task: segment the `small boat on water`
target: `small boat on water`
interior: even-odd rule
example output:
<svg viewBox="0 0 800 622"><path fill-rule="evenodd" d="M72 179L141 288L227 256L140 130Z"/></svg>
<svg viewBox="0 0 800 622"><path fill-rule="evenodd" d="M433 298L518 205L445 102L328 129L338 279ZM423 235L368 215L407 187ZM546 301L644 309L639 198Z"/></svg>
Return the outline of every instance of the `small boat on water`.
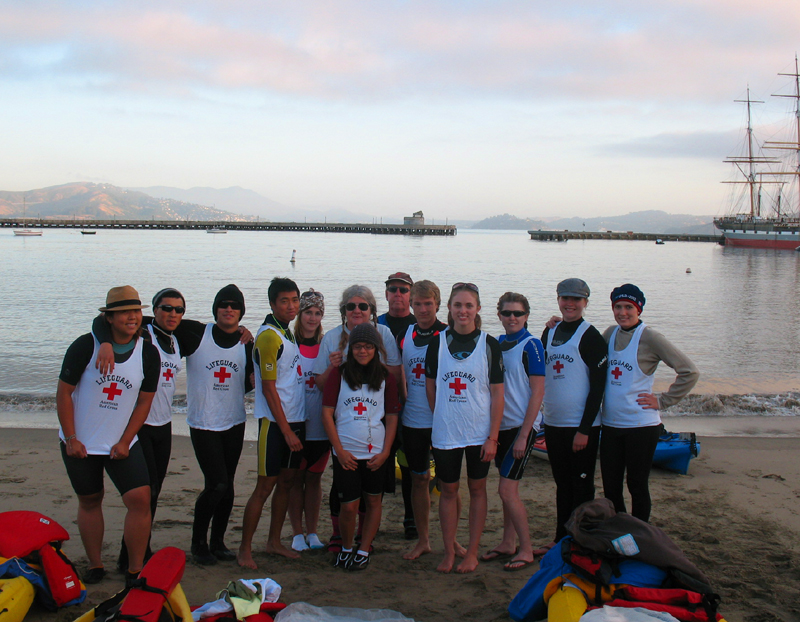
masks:
<svg viewBox="0 0 800 622"><path fill-rule="evenodd" d="M223 228L218 228L214 227L216 228L210 228L206 230L206 233L211 234L227 234L227 230Z"/></svg>
<svg viewBox="0 0 800 622"><path fill-rule="evenodd" d="M656 245L664 245L665 243L661 238L657 238L655 242Z"/></svg>
<svg viewBox="0 0 800 622"><path fill-rule="evenodd" d="M43 231L25 228L21 230L14 230L13 233L16 236L27 237L42 236ZM24 198L23 201L23 216L22 221L24 226L26 218L26 203Z"/></svg>
<svg viewBox="0 0 800 622"><path fill-rule="evenodd" d="M691 460L699 455L701 444L697 441L696 434L692 432L684 433L673 433L664 431L657 444L653 460L654 466L681 474L687 474L689 466ZM544 433L540 432L537 436L531 455L544 459L548 459Z"/></svg>
<svg viewBox="0 0 800 622"><path fill-rule="evenodd" d="M96 231L92 231L82 230L79 232L83 235L96 235L97 232Z"/></svg>

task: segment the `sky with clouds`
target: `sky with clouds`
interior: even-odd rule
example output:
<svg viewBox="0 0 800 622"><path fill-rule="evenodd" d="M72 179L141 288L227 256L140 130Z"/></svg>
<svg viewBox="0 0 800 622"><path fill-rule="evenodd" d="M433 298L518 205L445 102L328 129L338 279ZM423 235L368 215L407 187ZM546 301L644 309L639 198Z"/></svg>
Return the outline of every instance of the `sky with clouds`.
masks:
<svg viewBox="0 0 800 622"><path fill-rule="evenodd" d="M775 75L794 71L794 54L800 46L800 3L795 0L651 0L563 0L559 2L532 0L293 0L91 1L18 0L0 3L0 87L3 100L1 190L26 190L76 181L108 182L120 186L243 186L297 210L341 208L390 218L422 209L428 218L478 218L506 212L522 217L615 215L645 209L711 215L723 211L730 172L722 160L740 145L744 98L748 84L755 100L790 91L792 79ZM784 100L754 109L754 124L770 134L790 102Z"/></svg>

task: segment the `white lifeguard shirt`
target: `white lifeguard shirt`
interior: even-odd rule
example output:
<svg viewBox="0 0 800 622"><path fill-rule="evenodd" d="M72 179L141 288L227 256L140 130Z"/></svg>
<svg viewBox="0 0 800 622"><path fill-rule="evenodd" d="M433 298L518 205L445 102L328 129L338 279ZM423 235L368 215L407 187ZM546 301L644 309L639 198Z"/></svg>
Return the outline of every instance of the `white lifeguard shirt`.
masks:
<svg viewBox="0 0 800 622"><path fill-rule="evenodd" d="M187 423L191 428L213 431L223 431L244 422L246 418L244 402L247 358L244 344L240 343L231 348L222 348L215 343L212 335L213 323L208 323L206 327L200 344L197 350L187 358Z"/></svg>
<svg viewBox="0 0 800 622"><path fill-rule="evenodd" d="M100 343L94 338L94 350L91 358L72 394L75 432L76 437L85 447L89 455L109 455L112 447L119 442L129 422L137 401L144 376L144 370L142 358L143 348L143 340L138 338L129 358L124 363L116 363L113 373L103 375L95 366ZM63 441L65 437L63 430L59 429L59 437ZM132 446L139 438L135 436L128 447Z"/></svg>
<svg viewBox="0 0 800 622"><path fill-rule="evenodd" d="M312 346L305 346L301 344L298 348L300 356L300 364L302 368L302 378L304 393L306 420L305 437L307 441L324 441L328 440L321 418L323 392L317 387L313 367L319 351L319 344Z"/></svg>
<svg viewBox="0 0 800 622"><path fill-rule="evenodd" d="M158 350L161 361L159 383L145 424L153 426L162 426L172 421L172 406L176 385L176 378L182 369L181 356L179 346L174 336L169 335L172 342L174 353L169 353L162 349L158 341L153 324L148 324L147 329L151 336L152 343Z"/></svg>
<svg viewBox="0 0 800 622"><path fill-rule="evenodd" d="M474 350L466 359L457 360L450 354L445 333L440 334L436 386L436 397L432 428L432 446L438 449L454 449L483 444L489 436L491 421L491 395L488 375L489 371L486 350L486 333L482 331Z"/></svg>
<svg viewBox="0 0 800 622"><path fill-rule="evenodd" d="M660 412L656 409L644 409L637 401L639 393L651 393L655 376L643 374L638 363L638 349L642 334L646 326L643 322L635 330L628 345L621 351L615 350L614 346L619 327L618 325L610 336L608 348L609 357L602 418L602 424L613 427L624 428L642 427L659 425L661 421Z"/></svg>
<svg viewBox="0 0 800 622"><path fill-rule="evenodd" d="M269 324L261 325L257 333L256 338L266 330L271 330L279 336L283 349L280 357L277 362L276 387L287 422L294 423L305 421L305 401L303 385L303 374L299 351L296 344L288 339L278 328ZM254 365L256 382L254 414L256 419L265 418L274 423L275 418L269 407L262 389L262 382L260 365Z"/></svg>
<svg viewBox="0 0 800 622"><path fill-rule="evenodd" d="M591 325L584 320L567 342L559 346L551 345L558 325L548 333L548 342L546 346L545 375L544 413L543 424L555 427L579 427L583 416L590 387L589 369L581 357L579 349L581 338ZM592 425L597 426L601 422L599 413Z"/></svg>
<svg viewBox="0 0 800 622"><path fill-rule="evenodd" d="M430 408L427 398L426 389L425 360L428 346L416 346L413 340L416 324L408 327L403 340L402 358L407 390L407 398L402 411L402 425L412 428L423 429L433 428L433 413ZM444 330L439 333L440 339L444 339Z"/></svg>
<svg viewBox="0 0 800 622"><path fill-rule="evenodd" d="M504 388L505 402L503 416L501 423L500 430L507 430L520 427L524 420L532 394L529 377L523 362L523 352L527 343L535 338L529 335L510 349L502 352L505 370L504 379Z"/></svg>
<svg viewBox="0 0 800 622"><path fill-rule="evenodd" d="M342 377L340 382L340 389L334 412L334 419L338 436L343 448L359 460L369 459L382 452L385 438L385 427L382 421L385 415L384 399L386 382L382 382L380 390L374 391L364 384L353 391Z"/></svg>

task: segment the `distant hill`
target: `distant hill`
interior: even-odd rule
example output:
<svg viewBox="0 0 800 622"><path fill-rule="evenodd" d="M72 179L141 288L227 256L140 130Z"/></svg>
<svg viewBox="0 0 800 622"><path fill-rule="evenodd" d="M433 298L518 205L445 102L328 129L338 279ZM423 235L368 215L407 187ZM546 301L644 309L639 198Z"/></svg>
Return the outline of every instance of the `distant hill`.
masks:
<svg viewBox="0 0 800 622"><path fill-rule="evenodd" d="M681 214L671 214L658 210L649 210L645 211L633 212L625 215L609 217L575 218L560 219L548 222L546 228L553 229L566 229L574 231L586 230L591 231L633 231L639 233L713 233L713 217Z"/></svg>
<svg viewBox="0 0 800 622"><path fill-rule="evenodd" d="M142 192L133 191L108 184L97 184L85 181L20 192L0 191L0 216L19 215L23 214L23 200L26 205L28 217L59 218L146 220L152 219L171 220L248 220L243 217L218 209L171 199L157 199Z"/></svg>
<svg viewBox="0 0 800 622"><path fill-rule="evenodd" d="M523 219L507 214L493 216L480 221L471 226L472 229L501 230L525 230L543 228L547 225L541 220Z"/></svg>
<svg viewBox="0 0 800 622"><path fill-rule="evenodd" d="M207 187L195 187L187 189L164 186L154 186L141 188L130 188L130 190L142 192L154 197L171 199L179 201L213 207L235 213L272 218L275 214L289 211L288 207L265 197L254 191L236 186L222 189Z"/></svg>
<svg viewBox="0 0 800 622"><path fill-rule="evenodd" d="M620 216L607 217L546 219L541 221L535 221L531 219L522 219L506 214L486 219L474 225L474 229L532 229L585 231L633 231L638 233L687 234L714 234L713 217L678 214L670 214L659 209L635 212Z"/></svg>
<svg viewBox="0 0 800 622"><path fill-rule="evenodd" d="M194 187L187 190L174 187L157 186L142 188L130 188L150 195L224 209L237 214L245 214L276 222L337 222L358 223L373 222L374 216L369 214L353 212L338 207L290 207L263 196L257 192L236 186L222 189L207 187ZM385 222L402 222L402 217L393 219L385 218Z"/></svg>

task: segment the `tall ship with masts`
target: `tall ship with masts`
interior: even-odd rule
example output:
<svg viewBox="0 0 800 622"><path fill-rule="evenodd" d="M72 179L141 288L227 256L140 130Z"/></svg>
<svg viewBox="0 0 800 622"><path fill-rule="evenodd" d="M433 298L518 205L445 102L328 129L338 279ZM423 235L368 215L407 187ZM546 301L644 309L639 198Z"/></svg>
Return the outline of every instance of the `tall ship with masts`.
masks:
<svg viewBox="0 0 800 622"><path fill-rule="evenodd" d="M791 127L787 140L768 140L758 144L753 133L751 118L751 106L762 102L751 99L748 87L746 100L735 100L746 105L747 119L744 154L727 158L725 162L733 164L738 174L735 180L723 183L735 184L730 215L714 219L715 226L722 231L725 245L743 247L800 250L800 73L796 55L794 73L778 73L792 78L794 92L790 94L778 94L773 96L793 99Z"/></svg>

